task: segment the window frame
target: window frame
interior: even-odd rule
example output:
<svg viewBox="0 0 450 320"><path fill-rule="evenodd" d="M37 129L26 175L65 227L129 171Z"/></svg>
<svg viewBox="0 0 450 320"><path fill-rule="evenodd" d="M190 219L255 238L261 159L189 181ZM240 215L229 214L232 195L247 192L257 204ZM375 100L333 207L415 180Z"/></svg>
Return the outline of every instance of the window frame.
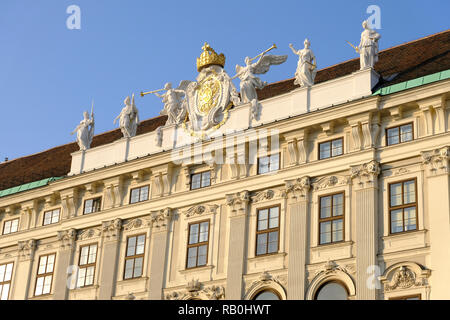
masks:
<svg viewBox="0 0 450 320"><path fill-rule="evenodd" d="M388 183L388 209L389 231L388 235L394 235L418 231L419 229L418 206L418 198L417 181L417 177L407 179ZM402 184L402 194L401 192L402 201L403 203L404 191L404 182L414 181L415 187L415 203L404 204L392 207L391 206L391 185L398 184ZM404 212L404 208L415 207L415 211L416 229L410 230L404 230L405 225ZM397 232L392 233L392 226L391 211L397 210L402 209L403 231Z"/></svg>
<svg viewBox="0 0 450 320"><path fill-rule="evenodd" d="M281 152L274 152L276 153L266 155L264 156L259 156L257 159L257 175L260 175L269 174L276 171L281 170ZM270 160L273 155L275 155L278 154L278 169L276 170L270 170L266 172L262 173L260 171L260 162L261 158L269 158L269 162L268 163L270 169L270 164L271 164Z"/></svg>
<svg viewBox="0 0 450 320"><path fill-rule="evenodd" d="M331 245L345 242L345 209L346 211L345 202L345 191L343 190L337 192L321 195L318 196L318 208L319 206L318 215L318 246ZM343 227L342 232L342 240L337 241L333 241L333 229L331 229L331 241L327 243L321 243L321 235L320 231L321 223L336 220L340 220L338 219L342 219L342 223ZM321 199L326 197L331 197L331 217L327 218L321 218ZM343 200L342 215L333 217L333 202L334 196L342 193Z"/></svg>
<svg viewBox="0 0 450 320"><path fill-rule="evenodd" d="M396 145L407 142L414 141L414 122L409 122L407 123L401 124L396 126L385 128L385 145L387 146L391 146ZM412 139L407 141L401 141L401 136L400 132L401 127L406 126L408 125L411 125L412 130L411 131ZM399 141L398 143L389 144L388 135L388 130L392 130L393 129L398 129L398 133Z"/></svg>
<svg viewBox="0 0 450 320"><path fill-rule="evenodd" d="M139 234L138 234L127 236L126 240L126 244L124 260L123 280L130 280L142 278L144 274L145 258L146 251L147 233L141 233ZM131 256L127 256L128 251L129 239L135 237L136 239L136 243L137 245L137 241L140 236L144 236L144 251L140 254L136 254L136 250L135 249L135 254ZM142 256L142 271L140 276L136 276L134 275L135 271L135 261L137 258L141 258ZM126 268L127 260L131 260L132 259L133 261L133 273L132 277L126 278Z"/></svg>
<svg viewBox="0 0 450 320"><path fill-rule="evenodd" d="M420 298L417 300L422 300L422 294L420 293L416 294L414 294L403 296L390 297L388 300L409 300L411 298Z"/></svg>
<svg viewBox="0 0 450 320"><path fill-rule="evenodd" d="M47 210L49 211L44 211L43 217L42 226L46 226L59 223L61 220L61 208L54 208L56 209ZM46 214L51 212L52 213L57 210L59 211L58 217L58 221L53 223L51 222L47 224L45 224L45 220ZM52 220L51 218L50 221Z"/></svg>
<svg viewBox="0 0 450 320"><path fill-rule="evenodd" d="M102 207L102 196L97 196L99 197L88 198L90 199L85 199L83 203L83 215L87 215L92 214L97 212L101 212L102 210L101 205ZM95 200L97 200L100 199L99 211L92 211L88 213L85 212L86 208L86 202L90 200L93 200L93 204Z"/></svg>
<svg viewBox="0 0 450 320"><path fill-rule="evenodd" d="M203 171L195 173L191 173L190 176L190 190L198 190L203 188L210 187L211 185L211 170L206 170L204 171ZM195 176L196 175L200 175L200 187L194 189L192 188L193 176ZM203 176L204 173L208 173L210 174L209 185L205 186L202 186Z"/></svg>
<svg viewBox="0 0 450 320"><path fill-rule="evenodd" d="M95 281L96 266L97 262L99 246L98 246L98 242L94 243L86 244L79 247L78 269L87 269L91 267L94 267L94 271L93 275L94 275L93 279L92 284L86 285L86 276L85 278L83 287L78 285L79 277L80 274L78 270L78 275L76 281L76 289L89 287L94 285ZM87 263L83 265L81 265L81 258L82 250L84 247L88 247L88 258L89 260L90 251L90 247L94 245L95 245L97 246L95 257L95 262L93 263Z"/></svg>
<svg viewBox="0 0 450 320"><path fill-rule="evenodd" d="M56 264L56 252L45 254L44 254L40 256L39 257L37 266L35 284L33 292L33 297L38 297L47 296L52 294L52 289ZM38 295L36 295L36 293L37 283L39 278L44 278L44 284L45 282L45 278L50 275L51 275L50 289L48 293L42 293ZM54 255L54 259L52 272L51 273L47 273L39 274L39 270L40 262L43 257L47 257L46 268L47 270L48 258L48 257Z"/></svg>
<svg viewBox="0 0 450 320"><path fill-rule="evenodd" d="M324 160L333 158L341 156L345 154L344 151L344 138L342 135L341 137L328 140L320 142L318 142L318 160ZM338 155L332 155L332 145L333 141L338 141L336 140L341 140L342 148L342 153ZM330 157L325 158L321 158L320 151L320 146L323 144L327 144L325 143L330 143Z"/></svg>
<svg viewBox="0 0 450 320"><path fill-rule="evenodd" d="M255 257L259 257L271 255L278 254L280 250L280 234L281 230L280 226L281 222L281 204L278 204L274 205L258 208L256 214L256 222L255 245ZM277 251L275 252L268 253L268 249L269 241L267 241L266 246L266 253L262 254L258 254L257 252L258 248L258 235L261 234L266 233L268 234L277 231L278 233ZM278 207L278 227L276 228L270 228L269 230L269 225L268 223L268 228L264 230L258 231L259 217L259 215L260 211L268 209L268 222L270 219L270 210L271 208L275 208Z"/></svg>
<svg viewBox="0 0 450 320"><path fill-rule="evenodd" d="M12 264L11 278L7 281L0 281L0 284L2 287L0 291L0 301L6 301L10 299L10 294L11 290L15 264L13 260L12 262L0 263L0 267L3 266L5 266L5 273L6 275L7 266L11 264ZM6 296L6 300L1 300L1 298L3 294L4 286L6 285L9 284L7 298Z"/></svg>
<svg viewBox="0 0 450 320"><path fill-rule="evenodd" d="M210 240L211 223L210 219L207 219L203 220L192 222L188 224L188 235L186 245L186 250L185 269L188 270L204 267L208 265ZM207 241L194 243L195 244L189 244L191 225L194 225L199 224L198 241L200 240L200 225L205 222L208 222L208 234ZM188 267L189 255L189 249L194 247L198 247L205 246L205 244L207 249L206 256L206 260L205 265L198 265L198 248L197 250L197 254L196 265L193 267Z"/></svg>
<svg viewBox="0 0 450 320"><path fill-rule="evenodd" d="M146 184L148 185L142 185L144 186L137 187L130 189L129 204L134 204L142 202L147 201L150 199L150 185ZM139 189L139 200L135 202L132 202L132 194L133 190L137 190L135 189ZM145 200L141 200L141 189L147 187L148 189L147 195L147 199Z"/></svg>
<svg viewBox="0 0 450 320"><path fill-rule="evenodd" d="M2 235L6 235L13 234L19 232L20 222L20 218L12 218L14 219L6 220L3 222ZM18 221L17 224L17 230L12 232L11 231L7 233L5 233L5 229L6 223L16 221L16 220ZM11 227L10 228L11 230Z"/></svg>
<svg viewBox="0 0 450 320"><path fill-rule="evenodd" d="M313 300L317 300L317 297L321 290L327 285L333 283L335 283L341 286L346 290L347 296L347 301L351 295L350 296L350 291L346 284L342 281L338 279L331 279L333 280L325 281L319 285L317 290L314 292L314 296Z"/></svg>

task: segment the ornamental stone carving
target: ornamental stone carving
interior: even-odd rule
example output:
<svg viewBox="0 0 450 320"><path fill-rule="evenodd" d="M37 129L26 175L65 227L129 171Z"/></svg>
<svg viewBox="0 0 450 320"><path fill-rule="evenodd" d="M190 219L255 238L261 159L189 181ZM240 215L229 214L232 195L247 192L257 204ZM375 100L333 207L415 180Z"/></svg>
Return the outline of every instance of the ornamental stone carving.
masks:
<svg viewBox="0 0 450 320"><path fill-rule="evenodd" d="M277 292L281 297L284 301L286 298L286 294L285 287L287 282L287 278L283 275L279 276L272 276L269 272L265 271L260 274L256 280L250 281L247 284L245 289L246 293L244 299L248 300L254 298L254 295L262 289L271 289Z"/></svg>
<svg viewBox="0 0 450 320"><path fill-rule="evenodd" d="M328 176L320 178L315 179L312 183L313 189L316 191L329 188L332 187L344 185L348 185L350 182L350 177L348 176L342 176L334 175L332 176Z"/></svg>
<svg viewBox="0 0 450 320"><path fill-rule="evenodd" d="M380 165L377 161L373 160L364 164L355 166L351 166L350 171L351 175L351 179L357 179L357 181L362 187L365 183L368 186L372 186L376 187L377 183L377 178L381 171Z"/></svg>
<svg viewBox="0 0 450 320"><path fill-rule="evenodd" d="M191 217L196 215L209 214L215 214L219 206L217 205L198 205L193 207L192 207L185 212L185 216L187 217Z"/></svg>
<svg viewBox="0 0 450 320"><path fill-rule="evenodd" d="M275 192L272 190L267 190L263 191L257 192L256 193L253 197L251 197L252 202L256 203L259 202L273 199L275 195Z"/></svg>
<svg viewBox="0 0 450 320"><path fill-rule="evenodd" d="M23 261L28 260L33 258L35 250L37 247L37 242L34 238L29 240L21 241L18 242L18 249L19 257L20 261Z"/></svg>
<svg viewBox="0 0 450 320"><path fill-rule="evenodd" d="M151 220L147 218L144 218L140 217L142 218L137 218L129 220L124 224L123 229L129 231L127 230L137 229L146 226L150 226L151 224Z"/></svg>
<svg viewBox="0 0 450 320"><path fill-rule="evenodd" d="M431 271L422 267L414 262L402 262L389 267L385 272L385 274L379 278L384 287L384 292L389 292L397 290L402 290L411 288L422 287L428 287L428 279L431 273Z"/></svg>
<svg viewBox="0 0 450 320"><path fill-rule="evenodd" d="M96 227L98 228L92 228L83 230L79 230L77 239L80 240L85 240L96 237L100 237L102 233L102 231L101 227Z"/></svg>
<svg viewBox="0 0 450 320"><path fill-rule="evenodd" d="M166 300L188 300L198 298L196 299L209 300L220 300L225 298L225 290L223 286L218 286L214 285L206 287L198 280L193 279L186 285L185 290L179 291L175 291L168 294L165 297Z"/></svg>
<svg viewBox="0 0 450 320"><path fill-rule="evenodd" d="M171 208L167 208L157 211L151 213L151 220L152 226L154 231L166 231L173 217L173 213Z"/></svg>
<svg viewBox="0 0 450 320"><path fill-rule="evenodd" d="M122 228L122 219L118 218L114 219L116 220L107 221L102 223L102 231L104 236L109 240L118 240L119 235Z"/></svg>
<svg viewBox="0 0 450 320"><path fill-rule="evenodd" d="M305 177L298 178L294 180L286 180L285 183L285 188L286 189L282 190L282 197L286 198L290 197L295 198L306 197L307 194L311 186L311 180L309 176L305 176Z"/></svg>
<svg viewBox="0 0 450 320"><path fill-rule="evenodd" d="M440 148L428 151L421 151L422 161L423 165L427 166L431 172L436 172L441 169L444 173L448 173L449 171L450 150L450 146L445 146Z"/></svg>
<svg viewBox="0 0 450 320"><path fill-rule="evenodd" d="M226 201L227 205L230 207L232 213L236 214L234 215L245 214L246 212L246 207L248 203L250 200L250 195L249 191L246 190L244 191L233 194L227 194L226 197Z"/></svg>
<svg viewBox="0 0 450 320"><path fill-rule="evenodd" d="M77 230L72 228L68 230L58 231L57 238L59 242L60 240L60 247L63 249L69 249L73 248L76 240L77 234Z"/></svg>

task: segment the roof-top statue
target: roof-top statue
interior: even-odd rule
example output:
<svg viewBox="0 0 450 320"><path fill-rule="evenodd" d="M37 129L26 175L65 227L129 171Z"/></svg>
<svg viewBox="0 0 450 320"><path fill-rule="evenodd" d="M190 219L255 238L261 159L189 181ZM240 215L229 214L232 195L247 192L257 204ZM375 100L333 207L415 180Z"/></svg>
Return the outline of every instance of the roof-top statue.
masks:
<svg viewBox="0 0 450 320"><path fill-rule="evenodd" d="M301 86L313 86L314 82L317 71L317 67L316 66L317 62L315 57L310 47L310 43L308 39L305 39L304 44L304 49L296 51L291 43L289 46L293 52L295 54L299 56L298 64L297 69L295 75L295 79L294 84L297 84Z"/></svg>
<svg viewBox="0 0 450 320"><path fill-rule="evenodd" d="M138 109L137 108L134 101L134 94L132 95L131 104L130 102L130 98L128 95L124 101L125 107L122 109L120 114L113 121L114 125L119 118L119 126L125 138L133 137L136 135L137 127L139 123Z"/></svg>
<svg viewBox="0 0 450 320"><path fill-rule="evenodd" d="M379 51L378 42L381 37L381 35L375 31L369 28L367 21L363 21L362 26L364 30L361 34L361 40L359 46L354 48L360 55L360 70L368 68L373 68L375 64L378 60L378 53Z"/></svg>
<svg viewBox="0 0 450 320"><path fill-rule="evenodd" d="M89 149L94 135L95 122L94 120L93 103L92 105L90 118L87 111L83 112L84 118L80 123L74 130L71 134L72 136L76 131L77 135L77 142L81 151Z"/></svg>
<svg viewBox="0 0 450 320"><path fill-rule="evenodd" d="M271 65L278 65L284 63L288 57L287 55L280 56L276 55L266 55L267 52L276 48L275 43L272 47L253 58L245 57L245 66L236 65L236 75L232 79L239 77L240 81L240 86L241 102L244 103L252 102L254 104L257 100L257 96L256 89L263 89L267 84L267 82L262 82L259 77L255 76L255 74L264 74L268 72ZM252 61L257 59L259 57L258 61L256 63L252 63Z"/></svg>

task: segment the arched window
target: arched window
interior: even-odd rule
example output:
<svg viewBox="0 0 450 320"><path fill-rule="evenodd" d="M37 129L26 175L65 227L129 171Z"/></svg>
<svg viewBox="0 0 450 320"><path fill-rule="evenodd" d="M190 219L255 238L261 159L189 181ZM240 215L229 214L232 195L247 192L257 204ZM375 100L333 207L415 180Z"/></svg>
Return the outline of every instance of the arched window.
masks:
<svg viewBox="0 0 450 320"><path fill-rule="evenodd" d="M253 300L281 300L281 298L278 293L272 290L266 290L268 289L260 291L254 296Z"/></svg>
<svg viewBox="0 0 450 320"><path fill-rule="evenodd" d="M341 283L336 281L331 281L333 282L328 282L321 286L317 292L315 296L315 300L347 300L349 295L348 292L347 288Z"/></svg>

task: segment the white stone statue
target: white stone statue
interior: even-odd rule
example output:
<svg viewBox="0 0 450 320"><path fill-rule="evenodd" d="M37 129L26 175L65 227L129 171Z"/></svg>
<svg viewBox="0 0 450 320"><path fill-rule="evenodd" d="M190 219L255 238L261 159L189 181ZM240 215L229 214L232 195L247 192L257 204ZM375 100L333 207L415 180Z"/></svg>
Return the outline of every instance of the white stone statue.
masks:
<svg viewBox="0 0 450 320"><path fill-rule="evenodd" d="M295 74L295 78L294 84L298 84L298 85L307 87L313 85L317 71L316 67L317 63L316 59L312 51L309 47L310 47L310 43L308 39L305 39L304 44L304 49L296 51L291 43L289 46L293 52L295 54L299 56L298 64L297 69Z"/></svg>
<svg viewBox="0 0 450 320"><path fill-rule="evenodd" d="M361 35L361 40L359 46L355 49L360 55L360 70L368 68L373 68L375 64L378 60L378 53L379 51L378 42L381 37L381 35L375 31L370 29L367 21L363 21L362 26L364 30Z"/></svg>
<svg viewBox="0 0 450 320"><path fill-rule="evenodd" d="M87 111L83 112L84 118L71 134L72 136L76 131L77 133L77 142L81 151L83 151L89 149L94 135L94 131L95 123L94 119L93 106L92 109L90 118L89 115Z"/></svg>
<svg viewBox="0 0 450 320"><path fill-rule="evenodd" d="M261 89L265 87L267 83L260 80L260 78L256 77L255 74L264 74L268 72L271 65L278 65L283 63L287 60L288 56L286 55L281 56L275 55L265 55L268 50L252 59L248 57L245 58L245 66L236 65L236 75L232 79L239 77L240 81L240 85L241 103L244 104L250 102L254 104L257 100L257 94L256 89ZM250 63L259 56L260 56L259 60L255 63Z"/></svg>
<svg viewBox="0 0 450 320"><path fill-rule="evenodd" d="M123 134L123 136L127 138L135 136L139 122L138 110L135 104L134 98L134 94L132 95L131 104L130 102L130 98L128 95L124 101L125 106L122 110L120 114L116 117L113 123L116 124L116 122L119 118L119 126Z"/></svg>
<svg viewBox="0 0 450 320"><path fill-rule="evenodd" d="M183 99L186 93L186 86L191 82L186 80L182 80L178 88L174 89L173 90L171 82L165 84L164 90L167 90L163 95L159 94L156 92L152 92L157 96L163 100L164 105L164 109L159 113L162 115L167 115L168 119L165 125L169 125L181 123L184 119L185 113L185 107L183 107Z"/></svg>

